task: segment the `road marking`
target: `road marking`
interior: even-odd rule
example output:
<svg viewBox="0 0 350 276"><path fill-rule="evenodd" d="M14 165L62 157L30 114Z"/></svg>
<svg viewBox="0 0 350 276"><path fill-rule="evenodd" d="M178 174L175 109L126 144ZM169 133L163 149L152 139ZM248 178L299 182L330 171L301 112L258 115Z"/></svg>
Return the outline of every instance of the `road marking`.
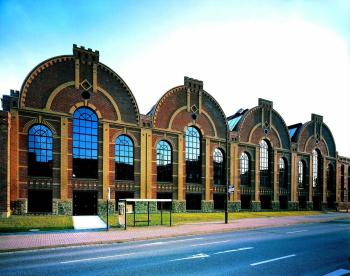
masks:
<svg viewBox="0 0 350 276"><path fill-rule="evenodd" d="M346 274L350 273L350 270L344 269L340 269L336 270L325 275L323 276L335 276L348 275Z"/></svg>
<svg viewBox="0 0 350 276"><path fill-rule="evenodd" d="M186 260L195 259L208 258L209 256L209 255L201 253L194 255L188 257L176 259L170 260L171 261L175 261Z"/></svg>
<svg viewBox="0 0 350 276"><path fill-rule="evenodd" d="M193 240L201 240L205 238L192 238L190 239L181 239L177 240L163 241L156 242L143 244L133 246L134 248L137 247L141 247L157 245L167 244L170 243L185 242Z"/></svg>
<svg viewBox="0 0 350 276"><path fill-rule="evenodd" d="M196 244L190 245L193 247L207 245L222 243L224 243L232 241L233 240L222 240L224 241L209 242L208 243Z"/></svg>
<svg viewBox="0 0 350 276"><path fill-rule="evenodd" d="M90 261L102 259L114 258L128 256L136 254L137 253L129 253L125 254L122 254L106 256L91 258L82 259L66 261L60 262L61 264L74 263L79 262Z"/></svg>
<svg viewBox="0 0 350 276"><path fill-rule="evenodd" d="M214 255L219 254L223 254L228 253L241 251L253 249L255 247L247 247L245 248L241 248L229 250L217 252L215 253L212 254Z"/></svg>
<svg viewBox="0 0 350 276"><path fill-rule="evenodd" d="M290 254L292 255L289 255L281 257L276 258L263 261L251 264L249 265L251 266L255 266L267 263L272 262L283 259L285 259L297 256L294 254Z"/></svg>
<svg viewBox="0 0 350 276"><path fill-rule="evenodd" d="M285 232L288 234L291 234L305 232L310 231L308 230L298 230L296 231Z"/></svg>

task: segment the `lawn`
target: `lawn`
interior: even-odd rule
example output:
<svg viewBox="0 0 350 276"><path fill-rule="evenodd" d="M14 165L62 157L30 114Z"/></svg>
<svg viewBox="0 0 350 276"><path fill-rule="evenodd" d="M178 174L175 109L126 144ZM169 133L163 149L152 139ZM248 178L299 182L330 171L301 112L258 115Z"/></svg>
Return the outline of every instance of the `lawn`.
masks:
<svg viewBox="0 0 350 276"><path fill-rule="evenodd" d="M177 225L189 223L195 223L217 221L224 221L224 213L214 212L216 213L172 213L172 224ZM248 218L271 217L292 216L320 215L322 212L315 211L284 211L282 212L247 212L229 213L229 220L241 219ZM150 225L161 225L160 213L155 214L150 214ZM110 215L109 218L109 225L113 226L117 225L118 215ZM134 218L133 214L127 214L127 226L133 226L134 222ZM136 214L136 221L147 221L147 214ZM163 213L163 225L169 225L169 213ZM147 222L138 222L135 226L143 226L147 225ZM105 216L101 218L105 221L107 220Z"/></svg>
<svg viewBox="0 0 350 276"><path fill-rule="evenodd" d="M17 232L28 231L31 229L50 230L73 229L73 222L71 216L61 216L39 215L29 215L27 216L13 215L8 218L0 218L0 232Z"/></svg>

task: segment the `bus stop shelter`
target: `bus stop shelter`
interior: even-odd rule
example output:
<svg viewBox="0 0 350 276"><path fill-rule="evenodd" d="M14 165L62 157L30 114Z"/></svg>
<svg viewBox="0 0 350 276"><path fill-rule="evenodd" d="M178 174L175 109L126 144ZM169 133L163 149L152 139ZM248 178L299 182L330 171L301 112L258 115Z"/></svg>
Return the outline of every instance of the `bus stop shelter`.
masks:
<svg viewBox="0 0 350 276"><path fill-rule="evenodd" d="M137 222L147 222L148 226L150 225L150 203L153 202L160 203L160 217L161 225L163 225L163 203L167 202L169 203L170 201L169 220L169 224L171 227L172 223L172 199L140 199L129 198L125 199L120 199L118 202L118 223L120 227L124 227L125 231L127 228L127 215L128 213L132 213L134 217L134 226L135 226ZM137 212L136 214L136 209L135 207L137 202L146 202L147 204L147 220L137 221L136 218ZM128 206L128 203L132 203L134 207L131 210L130 205L130 204ZM141 214L145 214L143 213L138 213Z"/></svg>

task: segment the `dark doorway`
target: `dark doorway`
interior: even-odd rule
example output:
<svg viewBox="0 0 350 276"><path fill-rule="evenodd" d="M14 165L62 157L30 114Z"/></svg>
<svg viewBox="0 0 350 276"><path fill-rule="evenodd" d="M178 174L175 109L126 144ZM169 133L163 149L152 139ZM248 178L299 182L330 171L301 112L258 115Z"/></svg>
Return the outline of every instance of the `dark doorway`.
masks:
<svg viewBox="0 0 350 276"><path fill-rule="evenodd" d="M28 213L52 213L52 191L50 190L28 190Z"/></svg>
<svg viewBox="0 0 350 276"><path fill-rule="evenodd" d="M332 193L331 195L327 197L327 207L330 209L335 209L335 200L336 202L335 194Z"/></svg>
<svg viewBox="0 0 350 276"><path fill-rule="evenodd" d="M251 208L251 195L241 195L241 209L248 210Z"/></svg>
<svg viewBox="0 0 350 276"><path fill-rule="evenodd" d="M214 205L214 209L219 210L224 210L225 208L225 194L215 194L213 195Z"/></svg>
<svg viewBox="0 0 350 276"><path fill-rule="evenodd" d="M288 197L286 196L281 196L279 197L280 205L280 209L284 210L288 209Z"/></svg>
<svg viewBox="0 0 350 276"><path fill-rule="evenodd" d="M157 199L172 199L172 193L159 192L158 194L157 192ZM171 202L164 202L162 203L163 207L162 205L163 211L164 209L166 210L170 210L171 206ZM161 203L159 202L158 201L157 206L158 210L162 209L161 208Z"/></svg>
<svg viewBox="0 0 350 276"><path fill-rule="evenodd" d="M261 207L263 209L271 209L271 196L269 195L262 195L261 197L260 195Z"/></svg>
<svg viewBox="0 0 350 276"><path fill-rule="evenodd" d="M307 200L306 196L299 196L299 208L302 209L306 209L307 207Z"/></svg>
<svg viewBox="0 0 350 276"><path fill-rule="evenodd" d="M186 209L189 210L201 210L201 206L202 194L186 194Z"/></svg>
<svg viewBox="0 0 350 276"><path fill-rule="evenodd" d="M316 210L320 210L322 209L321 198L320 196L313 196L313 209Z"/></svg>
<svg viewBox="0 0 350 276"><path fill-rule="evenodd" d="M73 215L97 215L97 195L98 195L97 191L74 191L73 194Z"/></svg>

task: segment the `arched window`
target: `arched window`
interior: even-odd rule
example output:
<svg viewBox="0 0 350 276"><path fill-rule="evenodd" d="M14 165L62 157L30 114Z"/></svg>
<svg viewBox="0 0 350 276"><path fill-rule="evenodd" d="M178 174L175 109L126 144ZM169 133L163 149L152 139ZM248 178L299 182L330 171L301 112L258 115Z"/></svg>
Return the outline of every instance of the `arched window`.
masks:
<svg viewBox="0 0 350 276"><path fill-rule="evenodd" d="M172 152L170 144L168 142L161 140L157 145L157 181L164 182L171 182L172 180Z"/></svg>
<svg viewBox="0 0 350 276"><path fill-rule="evenodd" d="M322 165L320 153L319 154L318 150L313 150L312 153L312 164L313 168L312 172L313 188L316 188L321 189L322 187L322 176L321 167Z"/></svg>
<svg viewBox="0 0 350 276"><path fill-rule="evenodd" d="M344 180L345 182L345 170L344 165L341 165L341 174L340 172L341 178L341 184L340 182L341 186L340 188L341 192L341 202L344 202L344 197L345 193L344 192L345 184Z"/></svg>
<svg viewBox="0 0 350 276"><path fill-rule="evenodd" d="M298 188L301 189L305 189L306 187L306 167L303 161L298 161Z"/></svg>
<svg viewBox="0 0 350 276"><path fill-rule="evenodd" d="M249 186L251 184L250 181L250 167L249 156L246 154L248 153L243 152L240 157L240 184L243 185Z"/></svg>
<svg viewBox="0 0 350 276"><path fill-rule="evenodd" d="M186 164L186 182L191 183L201 183L201 154L200 135L197 129L193 127L188 127L186 130L185 138Z"/></svg>
<svg viewBox="0 0 350 276"><path fill-rule="evenodd" d="M327 190L332 191L334 190L335 192L334 179L334 175L333 168L332 164L329 164L327 168Z"/></svg>
<svg viewBox="0 0 350 276"><path fill-rule="evenodd" d="M221 149L216 148L213 153L213 158L214 176L214 184L219 185L223 185L225 184L225 180L224 178L225 174L224 157L223 153Z"/></svg>
<svg viewBox="0 0 350 276"><path fill-rule="evenodd" d="M115 146L115 176L117 180L134 180L134 162L133 143L131 139L127 136L125 135L121 135L117 138Z"/></svg>
<svg viewBox="0 0 350 276"><path fill-rule="evenodd" d="M287 188L288 180L288 173L287 166L286 162L284 158L280 158L279 161L279 187L286 188Z"/></svg>
<svg viewBox="0 0 350 276"><path fill-rule="evenodd" d="M270 177L270 166L269 162L270 162L269 158L270 152L270 148L266 141L262 139L259 145L260 145L260 185L263 187L269 187L271 186Z"/></svg>
<svg viewBox="0 0 350 276"><path fill-rule="evenodd" d="M98 120L95 112L90 109L91 108L81 107L76 110L73 115L73 177L82 178L91 178L98 179Z"/></svg>
<svg viewBox="0 0 350 276"><path fill-rule="evenodd" d="M52 133L50 129L44 125L39 124L33 126L29 129L28 136L28 176L36 176L51 177L52 175L53 146L53 142Z"/></svg>

